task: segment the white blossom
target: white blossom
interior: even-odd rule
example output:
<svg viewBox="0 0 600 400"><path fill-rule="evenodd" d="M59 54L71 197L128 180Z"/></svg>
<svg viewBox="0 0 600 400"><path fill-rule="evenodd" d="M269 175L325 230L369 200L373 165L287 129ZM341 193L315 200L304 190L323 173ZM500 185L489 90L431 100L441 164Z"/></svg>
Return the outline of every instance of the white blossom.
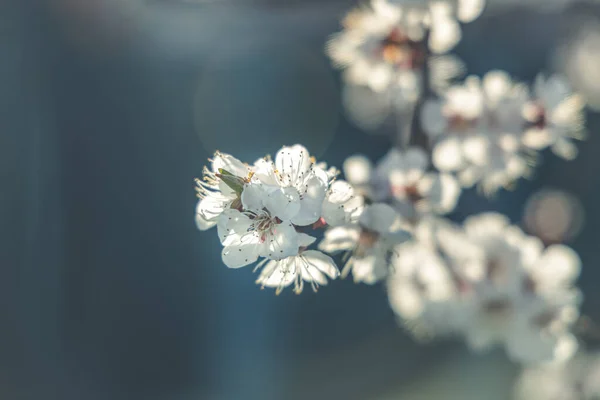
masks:
<svg viewBox="0 0 600 400"><path fill-rule="evenodd" d="M289 220L295 225L304 226L312 224L320 218L323 201L333 175L337 173L335 169L327 171L316 165L315 161L310 156L306 148L300 145L295 145L290 147L283 147L277 154L274 162L268 159L258 160L255 164L255 172L254 177L268 187L279 188L276 200L287 207L290 213ZM285 204L289 199L290 205Z"/></svg>
<svg viewBox="0 0 600 400"><path fill-rule="evenodd" d="M550 147L554 153L566 159L574 159L577 155L577 149L570 139L583 139L583 108L585 104L581 95L573 93L565 79L557 75L546 78L540 74L535 80L533 97L523 108L523 115L529 125L523 136L523 143L532 149L539 150Z"/></svg>
<svg viewBox="0 0 600 400"><path fill-rule="evenodd" d="M322 214L323 221L331 226L337 226L349 223L355 222L362 212L364 203L362 196L356 194L354 188L348 182L342 181L336 181L331 186L327 193L326 197L323 203Z"/></svg>
<svg viewBox="0 0 600 400"><path fill-rule="evenodd" d="M471 349L480 351L502 344L511 359L526 364L566 360L577 350L577 342L570 330L578 317L580 295L574 284L580 269L578 256L566 246L554 245L545 249L538 239L525 234L500 214L488 213L468 218L461 229L439 220L424 219L414 229L414 239L397 247L393 260L394 270L387 283L391 306L403 322L415 333L462 335Z"/></svg>
<svg viewBox="0 0 600 400"><path fill-rule="evenodd" d="M458 40L456 29L447 27L454 26L452 20L446 16L443 10L435 13L436 19L428 15L426 19L421 11L413 7L400 7L381 0L372 0L367 8L357 9L350 12L343 21L345 30L333 36L327 45L326 51L337 68L344 69L344 76L348 84L368 87L375 93L387 93L396 107L401 103L406 104L414 103L421 94L422 67L427 63L427 45L424 41L426 30L431 30L429 45L434 53L444 53L454 46ZM441 78L444 74L433 74ZM380 105L390 104L385 101Z"/></svg>
<svg viewBox="0 0 600 400"><path fill-rule="evenodd" d="M228 154L216 152L211 162L211 169L204 167L203 172L203 180L196 179L198 197L201 199L197 202L196 213L196 225L201 230L206 230L216 225L219 217L224 211L233 205L237 207L240 203L240 195L243 184L249 180L252 173L251 168L234 157ZM231 187L237 185L238 190ZM225 180L221 178L226 175Z"/></svg>
<svg viewBox="0 0 600 400"><path fill-rule="evenodd" d="M355 282L363 282L369 284L373 284L384 278L388 273L390 257L396 244L406 240L406 232L399 229L399 215L389 205L377 203L365 207L357 223L332 227L325 232L325 236L319 245L319 249L329 253L345 252L347 260L342 272L343 277L347 276L351 271Z"/></svg>
<svg viewBox="0 0 600 400"><path fill-rule="evenodd" d="M339 271L333 260L328 256L319 251L313 250L305 250L306 247L313 243L315 239L305 234L300 234L300 244L302 248L299 254L279 260L272 260L266 259L257 265L256 269L262 268L260 275L256 282L263 287L275 287L278 295L284 288L294 284L294 291L297 295L303 291L304 282L309 282L312 288L315 293L320 284L322 286L327 285L327 278L336 279L339 275Z"/></svg>
<svg viewBox="0 0 600 400"><path fill-rule="evenodd" d="M421 124L433 144L432 159L434 165L441 171L456 173L463 186L480 185L486 193L493 193L499 188L508 186L521 177L530 174L533 159L524 151L521 140L524 123L521 111L527 100L527 90L523 85L514 83L506 73L499 71L490 71L482 80L473 76L468 77L463 84L450 87L441 99L428 99L421 110Z"/></svg>

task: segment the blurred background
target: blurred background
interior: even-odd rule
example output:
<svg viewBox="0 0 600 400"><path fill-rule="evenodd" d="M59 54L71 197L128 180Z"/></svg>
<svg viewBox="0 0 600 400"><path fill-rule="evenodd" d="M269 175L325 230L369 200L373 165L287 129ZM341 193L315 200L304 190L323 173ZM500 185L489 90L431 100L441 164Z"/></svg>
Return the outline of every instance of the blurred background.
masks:
<svg viewBox="0 0 600 400"><path fill-rule="evenodd" d="M315 294L308 290L298 297L288 290L278 297L256 286L251 269L229 270L220 261L220 245L215 234L199 232L194 225L195 194L193 181L216 148L249 161L295 143L302 143L319 158L339 167L347 156L360 152L376 160L389 149L388 139L363 133L348 122L340 104L341 81L322 51L328 35L339 30L339 18L355 3L345 0L210 0L202 1L84 0L0 1L0 300L0 397L7 400L136 399L239 399L508 400L517 370L500 351L477 357L469 354L462 344L443 340L420 346L397 325L381 286L354 285L350 280L333 282ZM479 75L498 67L518 78L529 82L541 70L567 70L596 109L600 104L600 4L547 0L491 0L482 17L462 28L464 38L455 51L466 63L468 72ZM520 181L516 189L487 200L467 191L452 218L455 222L480 211L497 210L520 223L527 198L543 186L566 191L579 198L585 210L583 231L570 242L585 264L580 284L586 296L582 312L600 321L599 264L600 195L599 114L588 112L589 139L580 145L580 156L570 163L548 154L533 181Z"/></svg>

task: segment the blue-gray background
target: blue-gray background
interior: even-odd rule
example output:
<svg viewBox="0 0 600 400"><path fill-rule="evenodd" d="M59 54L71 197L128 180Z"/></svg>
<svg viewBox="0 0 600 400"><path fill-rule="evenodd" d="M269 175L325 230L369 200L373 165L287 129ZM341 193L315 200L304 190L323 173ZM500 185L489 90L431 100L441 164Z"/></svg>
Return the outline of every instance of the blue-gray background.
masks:
<svg viewBox="0 0 600 400"><path fill-rule="evenodd" d="M216 147L249 162L286 144L303 143L319 158L339 167L346 156L360 151L376 159L388 149L388 140L359 131L345 120L340 105L340 80L321 51L327 36L339 29L338 20L351 2L294 1L199 3L53 0L47 1L0 1L0 353L0 396L4 399L169 399L374 399L425 375L461 346L444 342L419 347L395 323L382 288L337 281L315 294L308 290L299 297L288 291L279 296L255 286L251 268L230 271L220 262L220 247L215 232L198 232L194 224L194 180ZM589 135L576 162L565 162L547 154L535 182L520 182L517 190L488 201L467 192L453 217L456 221L481 210L499 210L519 222L524 200L539 186L559 187L578 195L586 208L586 226L573 245L585 262L582 286L587 295L584 312L600 318L597 281L599 211L597 117L590 115ZM566 13L542 13L522 8L490 14L463 28L465 38L455 51L465 60L470 73L481 74L493 68L505 69L526 81L550 64L553 46L570 30ZM454 376L466 386L483 386L482 378L468 371ZM456 362L459 370L471 362L461 356ZM595 8L582 7L571 10L589 15Z"/></svg>

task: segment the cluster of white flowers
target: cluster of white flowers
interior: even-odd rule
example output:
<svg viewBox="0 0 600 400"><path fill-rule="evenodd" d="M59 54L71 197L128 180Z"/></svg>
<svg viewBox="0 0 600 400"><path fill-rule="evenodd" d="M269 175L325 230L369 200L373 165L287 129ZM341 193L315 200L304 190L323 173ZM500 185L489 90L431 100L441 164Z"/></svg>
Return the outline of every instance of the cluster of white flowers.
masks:
<svg viewBox="0 0 600 400"><path fill-rule="evenodd" d="M325 48L335 67L343 70L347 107L366 127L380 124L392 110L411 121L403 126L402 138L375 164L361 154L347 158L343 166L345 180L336 180L338 171L314 160L302 145L284 147L275 155L246 164L229 155L217 152L198 184L197 227L203 231L216 225L222 246L222 260L230 269L257 263L259 285L280 290L293 284L295 293L301 293L306 282L315 290L330 279L352 275L354 281L369 284L384 282L393 312L416 337L428 335L461 337L474 351L501 345L512 360L526 365L538 363L564 365L577 351L580 343L573 333L582 297L575 284L581 268L578 254L561 242L579 230L579 213L568 197L560 196L528 207L527 227L540 237L529 236L499 213L472 215L459 226L441 217L456 209L463 188L478 185L487 195L510 186L517 180L530 175L539 157L538 152L548 149L564 159L573 159L578 153L572 139L583 139L584 101L561 76L538 76L532 86L516 82L504 71L490 71L481 78L469 75L461 84L452 81L462 73L462 63L448 54L462 36L460 24L474 20L483 10L483 0L370 0L367 6L351 11L343 20L344 30L332 37ZM559 210L562 221L544 222L548 213L554 214ZM323 239L317 243L316 229L324 229ZM333 259L340 252L341 273Z"/></svg>
<svg viewBox="0 0 600 400"><path fill-rule="evenodd" d="M583 138L583 102L581 96L572 93L566 81L560 76L544 77L539 75L531 92L526 85L514 83L506 72L493 71L486 74L481 80L474 76L468 77L463 84L450 87L440 98L427 100L421 110L421 124L432 146L433 164L441 171L456 173L463 187L479 183L485 192L492 193L502 187L507 187L521 177L530 173L535 161L535 152L550 147L554 153L566 159L573 159L577 154L577 150L571 140Z"/></svg>
<svg viewBox="0 0 600 400"><path fill-rule="evenodd" d="M395 312L416 333L451 334L463 336L470 347L476 350L485 349L497 344L503 344L509 356L515 361L529 363L567 360L577 350L577 341L571 333L572 326L577 320L581 293L573 286L580 269L580 262L576 253L565 245L553 245L545 248L539 239L525 234L518 227L511 225L506 217L495 213L487 213L468 218L461 227L436 219L423 220L415 230L414 239L397 246L398 257L393 260L393 271L387 283L390 303Z"/></svg>
<svg viewBox="0 0 600 400"><path fill-rule="evenodd" d="M394 224L396 212L385 204L373 204L365 207L361 197L348 182L334 180L338 172L335 168L328 169L314 160L303 146L297 145L283 148L277 154L274 161L267 157L258 160L252 165L245 164L230 155L217 152L211 162L211 169L204 167L203 180L197 180L197 191L200 199L196 209L196 224L200 230L206 230L216 225L223 248L222 255L223 262L230 268L238 268L258 262L255 269L261 269L257 283L264 287L276 287L278 293L284 288L292 284L296 293L302 293L304 282L309 282L315 291L319 285L327 285L327 278L334 279L338 277L339 271L334 261L322 252L307 249L317 239L302 231L308 229L329 226L345 229L350 226L363 228L356 238L357 252L363 255L372 251L371 247L378 241L376 232L396 234ZM320 247L327 251L333 250L328 241Z"/></svg>

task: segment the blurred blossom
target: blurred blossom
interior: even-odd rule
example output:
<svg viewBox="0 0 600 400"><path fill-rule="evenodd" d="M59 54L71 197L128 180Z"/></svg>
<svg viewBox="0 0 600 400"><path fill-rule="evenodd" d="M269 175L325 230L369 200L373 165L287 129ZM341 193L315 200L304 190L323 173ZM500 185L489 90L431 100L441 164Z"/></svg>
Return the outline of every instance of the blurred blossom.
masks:
<svg viewBox="0 0 600 400"><path fill-rule="evenodd" d="M517 381L514 391L516 400L592 400L600 398L600 356L596 353L588 353L582 352L567 363L524 369Z"/></svg>
<svg viewBox="0 0 600 400"><path fill-rule="evenodd" d="M501 71L491 71L481 79L474 76L468 77L463 84L450 87L440 99L428 99L421 110L421 123L433 146L432 156L434 165L442 171L455 172L464 186L470 186L477 183L488 193L492 193L502 187L509 186L514 181L530 172L531 163L520 145L520 135L524 124L521 111L527 100L527 92L524 86L513 82L507 74Z"/></svg>
<svg viewBox="0 0 600 400"><path fill-rule="evenodd" d="M325 232L325 236L319 245L319 249L328 253L344 252L345 264L342 271L342 277L346 277L351 272L355 282L362 282L368 284L374 284L386 277L389 271L389 261L395 245L407 239L407 233L398 228L401 217L391 206L380 203L375 203L365 207L357 223L343 225L330 228Z"/></svg>
<svg viewBox="0 0 600 400"><path fill-rule="evenodd" d="M584 210L579 200L575 197L563 191L546 189L536 193L529 198L526 204L523 219L528 232L538 237L545 243L557 243L566 242L577 236L582 227L584 219Z"/></svg>
<svg viewBox="0 0 600 400"><path fill-rule="evenodd" d="M371 201L385 201L392 205L403 217L409 225L405 226L406 230L421 217L433 214L445 214L453 210L456 205L461 192L460 186L455 178L451 174L429 171L430 163L428 154L419 147L411 147L404 151L392 149L373 167L367 159L361 156L353 156L344 163L344 171L349 182L357 187L360 192Z"/></svg>
<svg viewBox="0 0 600 400"><path fill-rule="evenodd" d="M511 187L518 178L529 176L536 161L536 152L549 147L558 155L569 160L577 156L577 149L570 139L583 139L583 100L581 96L572 92L564 79L556 75L550 77L538 76L531 92L522 84L513 82L509 75L502 71L490 71L481 79L474 76L468 77L463 84L450 87L441 97L428 99L421 110L421 125L431 141L433 164L441 171L456 173L463 186L479 185L487 195L503 187Z"/></svg>
<svg viewBox="0 0 600 400"><path fill-rule="evenodd" d="M413 103L420 96L423 76L422 70L427 61L429 50L436 54L446 53L460 40L460 30L457 23L451 17L446 7L439 3L431 11L423 12L420 7L404 7L393 5L383 0L372 0L368 7L352 10L343 21L344 31L334 35L327 44L326 50L335 66L344 70L344 76L348 84L353 85L365 86L378 93L390 90L388 95L395 99L393 104Z"/></svg>
<svg viewBox="0 0 600 400"><path fill-rule="evenodd" d="M534 84L532 97L523 108L523 112L527 125L523 137L523 142L527 147L538 150L550 147L555 154L569 160L575 158L578 153L577 148L570 139L583 139L583 108L585 104L581 95L572 92L569 85L563 77L557 75L547 78L539 74Z"/></svg>
<svg viewBox="0 0 600 400"><path fill-rule="evenodd" d="M589 106L596 110L600 110L600 22L596 19L587 18L582 20L580 17L580 20L576 20L574 26L580 26L576 34L572 36L562 45L558 49L555 56L555 61L559 68L564 71L575 88L581 92Z"/></svg>
<svg viewBox="0 0 600 400"><path fill-rule="evenodd" d="M422 220L415 230L415 239L397 247L393 272L388 281L388 291L392 307L403 321L417 334L424 332L431 334L453 334L463 336L470 348L480 351L502 344L512 360L525 364L568 359L577 348L577 342L570 330L577 318L580 294L573 284L579 273L580 263L577 253L565 246L555 245L545 249L538 239L524 234L519 228L510 225L507 218L499 214L489 213L467 218L462 229L440 220Z"/></svg>
<svg viewBox="0 0 600 400"><path fill-rule="evenodd" d="M368 132L387 134L385 130L380 132L376 130L391 116L404 110L409 110L421 93L421 88L414 86L407 91L407 87L392 85L381 91L375 91L368 86L346 83L342 90L342 101L346 115L350 121L360 128ZM465 68L463 63L457 57L449 55L429 56L427 60L429 75L429 84L434 92L439 92L445 90L451 80L461 75ZM421 83L415 80L415 84Z"/></svg>

